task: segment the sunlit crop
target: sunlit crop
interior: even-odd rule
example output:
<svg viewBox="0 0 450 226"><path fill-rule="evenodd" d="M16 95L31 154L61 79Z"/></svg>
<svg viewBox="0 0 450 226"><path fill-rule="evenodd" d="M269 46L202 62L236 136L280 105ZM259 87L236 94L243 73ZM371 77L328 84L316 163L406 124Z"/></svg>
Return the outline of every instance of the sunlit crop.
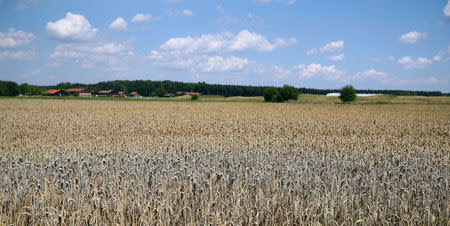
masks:
<svg viewBox="0 0 450 226"><path fill-rule="evenodd" d="M0 224L76 225L99 224L111 225L118 224L161 224L232 225L265 224L272 225L313 224L317 223L334 225L349 224L380 224L448 225L450 214L449 162L450 158L450 105L332 105L285 103L281 104L271 103L130 102L112 101L16 100L0 100Z"/></svg>

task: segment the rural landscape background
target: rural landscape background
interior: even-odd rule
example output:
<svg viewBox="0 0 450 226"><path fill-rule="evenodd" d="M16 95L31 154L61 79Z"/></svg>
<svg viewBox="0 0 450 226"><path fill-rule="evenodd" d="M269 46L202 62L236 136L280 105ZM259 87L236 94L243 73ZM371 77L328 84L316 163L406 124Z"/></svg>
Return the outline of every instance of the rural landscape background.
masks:
<svg viewBox="0 0 450 226"><path fill-rule="evenodd" d="M180 0L130 1L104 1L0 0L0 225L450 225L450 66L450 1L362 0L335 1L272 0L220 1Z"/></svg>

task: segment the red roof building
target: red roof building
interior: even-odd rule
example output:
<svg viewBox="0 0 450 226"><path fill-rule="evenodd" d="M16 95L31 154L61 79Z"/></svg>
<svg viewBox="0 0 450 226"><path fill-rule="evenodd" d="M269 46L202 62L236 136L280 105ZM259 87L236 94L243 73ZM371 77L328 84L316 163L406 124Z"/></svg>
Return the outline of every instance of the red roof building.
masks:
<svg viewBox="0 0 450 226"><path fill-rule="evenodd" d="M46 91L41 94L47 95L54 96L61 96L62 92L62 90L56 89L50 89Z"/></svg>
<svg viewBox="0 0 450 226"><path fill-rule="evenodd" d="M68 88L70 89L66 89L66 93L67 92L79 93L85 91L85 89L83 88Z"/></svg>
<svg viewBox="0 0 450 226"><path fill-rule="evenodd" d="M184 95L182 94L187 95L191 95L189 96L195 95L200 96L201 94L197 92L189 92L177 91L176 94L179 95Z"/></svg>
<svg viewBox="0 0 450 226"><path fill-rule="evenodd" d="M97 93L99 94L111 94L114 92L111 90L102 90Z"/></svg>

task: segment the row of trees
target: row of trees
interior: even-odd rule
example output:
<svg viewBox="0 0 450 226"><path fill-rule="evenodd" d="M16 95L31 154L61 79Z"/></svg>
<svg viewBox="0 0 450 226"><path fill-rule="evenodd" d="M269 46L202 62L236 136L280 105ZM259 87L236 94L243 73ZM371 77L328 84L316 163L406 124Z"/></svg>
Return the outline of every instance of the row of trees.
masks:
<svg viewBox="0 0 450 226"><path fill-rule="evenodd" d="M15 96L19 94L39 94L48 89L86 88L92 90L109 90L129 92L135 91L144 96L161 96L167 93L173 93L177 91L194 92L198 92L204 95L218 95L227 97L232 96L260 96L264 95L264 90L269 86L254 86L232 85L208 84L204 82L192 83L172 81L162 81L140 80L129 81L127 80L117 80L115 81L100 82L95 84L70 83L66 82L60 83L55 86L38 86L30 85L25 83L20 85L14 82L0 81L0 95L5 96ZM411 96L415 95L426 96L441 96L450 94L443 94L438 91L415 91L393 90L356 90L357 92L364 93L385 94ZM319 94L324 95L333 92L340 92L336 89L322 89L300 88L295 88L298 92L306 94ZM275 99L282 98L284 94L280 93L278 97L275 94Z"/></svg>
<svg viewBox="0 0 450 226"><path fill-rule="evenodd" d="M281 89L279 89L275 87L269 87L264 90L264 100L267 102L283 102L291 100L297 100L299 95L299 92L297 88L288 85L284 85ZM345 103L353 101L356 99L356 90L350 85L346 85L348 86L345 86L340 90L340 94L339 98Z"/></svg>
<svg viewBox="0 0 450 226"><path fill-rule="evenodd" d="M10 81L0 81L0 96L16 96L20 94L29 94L38 95L47 89L45 87L41 87L33 85L30 85L26 83L19 85L17 83Z"/></svg>

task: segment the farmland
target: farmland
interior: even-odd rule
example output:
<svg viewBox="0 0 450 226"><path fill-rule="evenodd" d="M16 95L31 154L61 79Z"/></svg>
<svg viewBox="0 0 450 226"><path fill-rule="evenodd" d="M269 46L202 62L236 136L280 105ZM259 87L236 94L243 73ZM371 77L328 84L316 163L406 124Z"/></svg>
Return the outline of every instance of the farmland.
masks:
<svg viewBox="0 0 450 226"><path fill-rule="evenodd" d="M379 105L361 104L356 105L305 103L300 96L298 103L159 102L143 101L98 101L55 99L0 99L0 224L107 224L201 224L331 224L429 224L448 225L450 214L450 165L450 105L437 101L434 105L416 104Z"/></svg>

